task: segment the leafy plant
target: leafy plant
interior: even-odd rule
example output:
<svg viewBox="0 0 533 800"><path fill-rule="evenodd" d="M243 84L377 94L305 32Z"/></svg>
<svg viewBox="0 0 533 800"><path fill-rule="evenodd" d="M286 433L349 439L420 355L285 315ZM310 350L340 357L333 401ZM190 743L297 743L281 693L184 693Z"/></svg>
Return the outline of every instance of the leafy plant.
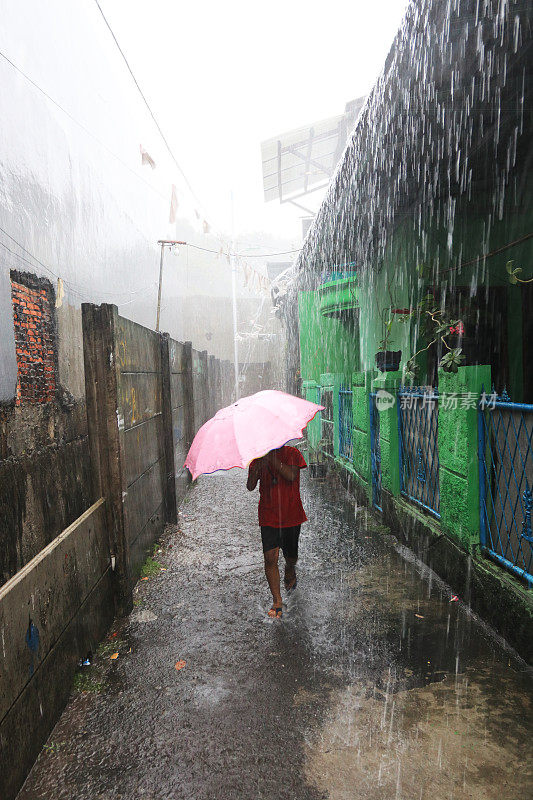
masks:
<svg viewBox="0 0 533 800"><path fill-rule="evenodd" d="M142 567L141 572L141 577L146 578L152 577L160 572L161 568L161 564L156 560L149 555Z"/></svg>
<svg viewBox="0 0 533 800"><path fill-rule="evenodd" d="M533 282L533 278L527 279L525 280L518 277L518 275L522 273L522 269L519 267L514 267L514 260L509 260L506 264L506 270L508 274L509 278L509 282L514 285L519 283L524 284L528 283Z"/></svg>
<svg viewBox="0 0 533 800"><path fill-rule="evenodd" d="M386 321L382 319L382 327L383 337L380 341L378 346L380 351L386 351L390 345L393 341L391 334L392 325L393 321L392 316Z"/></svg>
<svg viewBox="0 0 533 800"><path fill-rule="evenodd" d="M440 362L440 367L447 372L456 373L464 360L464 356L461 348L454 348L456 349L449 350L443 357Z"/></svg>
<svg viewBox="0 0 533 800"><path fill-rule="evenodd" d="M104 657L108 657L114 652L122 645L125 643L116 638L111 641L106 640L102 642L98 645L97 652L98 655Z"/></svg>
<svg viewBox="0 0 533 800"><path fill-rule="evenodd" d="M54 753L59 751L60 749L64 744L64 742L56 742L52 741L48 743L43 745L43 749L49 752Z"/></svg>
<svg viewBox="0 0 533 800"><path fill-rule="evenodd" d="M390 300L390 305L380 309L379 314L382 326L382 339L379 341L378 346L380 351L386 351L393 342L392 334L393 314L394 303L392 293L390 282L387 286Z"/></svg>
<svg viewBox="0 0 533 800"><path fill-rule="evenodd" d="M418 303L416 307L400 317L400 322L409 322L415 315L422 321L424 330L427 336L431 341L425 347L421 348L407 361L405 369L405 377L409 380L413 380L418 370L416 359L419 354L428 350L440 340L447 351L439 362L439 367L446 372L457 373L465 358L461 348L454 347L448 343L447 338L453 334L463 335L465 327L460 319L450 319L447 315L445 310L435 307L435 298L429 293Z"/></svg>
<svg viewBox="0 0 533 800"><path fill-rule="evenodd" d="M75 691L84 693L89 692L101 692L104 688L104 682L100 680L89 672L87 670L82 672L76 672L73 681L73 687Z"/></svg>

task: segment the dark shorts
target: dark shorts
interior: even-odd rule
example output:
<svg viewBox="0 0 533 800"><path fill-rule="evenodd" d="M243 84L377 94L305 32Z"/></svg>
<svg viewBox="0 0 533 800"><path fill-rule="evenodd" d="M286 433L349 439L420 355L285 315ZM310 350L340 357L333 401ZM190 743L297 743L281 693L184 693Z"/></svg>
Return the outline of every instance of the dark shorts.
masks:
<svg viewBox="0 0 533 800"><path fill-rule="evenodd" d="M272 549L279 547L281 548L285 557L298 559L298 542L300 533L301 525L290 527L278 528L267 526L261 526L261 534L263 550L264 553Z"/></svg>

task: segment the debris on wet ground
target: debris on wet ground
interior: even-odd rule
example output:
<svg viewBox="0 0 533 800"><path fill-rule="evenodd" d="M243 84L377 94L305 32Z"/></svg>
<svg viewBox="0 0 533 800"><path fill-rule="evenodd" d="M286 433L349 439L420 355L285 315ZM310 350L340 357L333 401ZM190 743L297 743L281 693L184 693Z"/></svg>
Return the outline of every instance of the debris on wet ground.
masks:
<svg viewBox="0 0 533 800"><path fill-rule="evenodd" d="M137 585L133 612L100 646L94 665L77 674L95 685L76 692L49 740L65 742L59 750L42 754L17 800L129 800L133 797L154 800L198 800L258 798L282 800L502 800L520 800L533 795L533 774L528 753L533 730L531 673L513 652L452 595L451 589L396 541L372 515L348 502L342 489L303 478L302 495L309 521L302 528L297 589L285 599L283 624L263 625L271 603L263 570L256 497L246 492L241 474L199 480L189 493L188 516L160 547L166 576ZM176 667L188 657L182 680L175 677ZM112 663L109 656L116 651L121 657Z"/></svg>
<svg viewBox="0 0 533 800"><path fill-rule="evenodd" d="M139 622L155 622L158 618L153 612L148 609L143 609L133 613L130 618L130 622L136 623Z"/></svg>
<svg viewBox="0 0 533 800"><path fill-rule="evenodd" d="M175 667L176 670L179 671L185 667L186 665L186 661L184 660L180 660L176 662Z"/></svg>

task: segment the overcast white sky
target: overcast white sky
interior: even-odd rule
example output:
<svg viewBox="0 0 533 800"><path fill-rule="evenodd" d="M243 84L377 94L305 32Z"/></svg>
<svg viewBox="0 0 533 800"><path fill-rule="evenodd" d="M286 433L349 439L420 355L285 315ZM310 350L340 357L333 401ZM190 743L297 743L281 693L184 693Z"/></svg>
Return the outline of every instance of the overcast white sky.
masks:
<svg viewBox="0 0 533 800"><path fill-rule="evenodd" d="M230 230L229 196L232 189L235 197L235 224L238 233L263 230L298 240L302 212L276 201L263 203L260 141L300 126L344 112L345 102L368 93L380 71L409 0L320 0L271 0L259 3L252 0L151 0L99 0L103 10L183 168L213 222L220 229Z"/></svg>

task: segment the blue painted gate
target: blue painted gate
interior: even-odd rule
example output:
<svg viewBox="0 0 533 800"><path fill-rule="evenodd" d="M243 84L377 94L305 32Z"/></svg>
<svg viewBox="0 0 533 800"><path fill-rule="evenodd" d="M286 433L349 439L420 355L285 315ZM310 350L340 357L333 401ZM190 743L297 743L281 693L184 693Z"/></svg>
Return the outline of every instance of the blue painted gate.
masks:
<svg viewBox="0 0 533 800"><path fill-rule="evenodd" d="M333 457L334 453L334 424L333 401L333 391L332 387L321 387L319 399L319 403L324 406L324 410L320 412L321 426L321 449L328 456Z"/></svg>
<svg viewBox="0 0 533 800"><path fill-rule="evenodd" d="M533 586L533 538L531 524L533 473L533 405L513 403L505 392L497 400L493 393L488 400L484 393L479 404L478 417L478 443L480 498L480 539L483 550L492 558Z"/></svg>
<svg viewBox="0 0 533 800"><path fill-rule="evenodd" d="M440 519L440 494L438 440L438 392L435 388L417 387L400 387L398 394L398 417L400 472L400 488L401 494L436 517Z"/></svg>
<svg viewBox="0 0 533 800"><path fill-rule="evenodd" d="M339 455L351 462L353 457L353 449L352 434L353 422L352 399L353 395L352 390L345 386L341 386L339 392Z"/></svg>

